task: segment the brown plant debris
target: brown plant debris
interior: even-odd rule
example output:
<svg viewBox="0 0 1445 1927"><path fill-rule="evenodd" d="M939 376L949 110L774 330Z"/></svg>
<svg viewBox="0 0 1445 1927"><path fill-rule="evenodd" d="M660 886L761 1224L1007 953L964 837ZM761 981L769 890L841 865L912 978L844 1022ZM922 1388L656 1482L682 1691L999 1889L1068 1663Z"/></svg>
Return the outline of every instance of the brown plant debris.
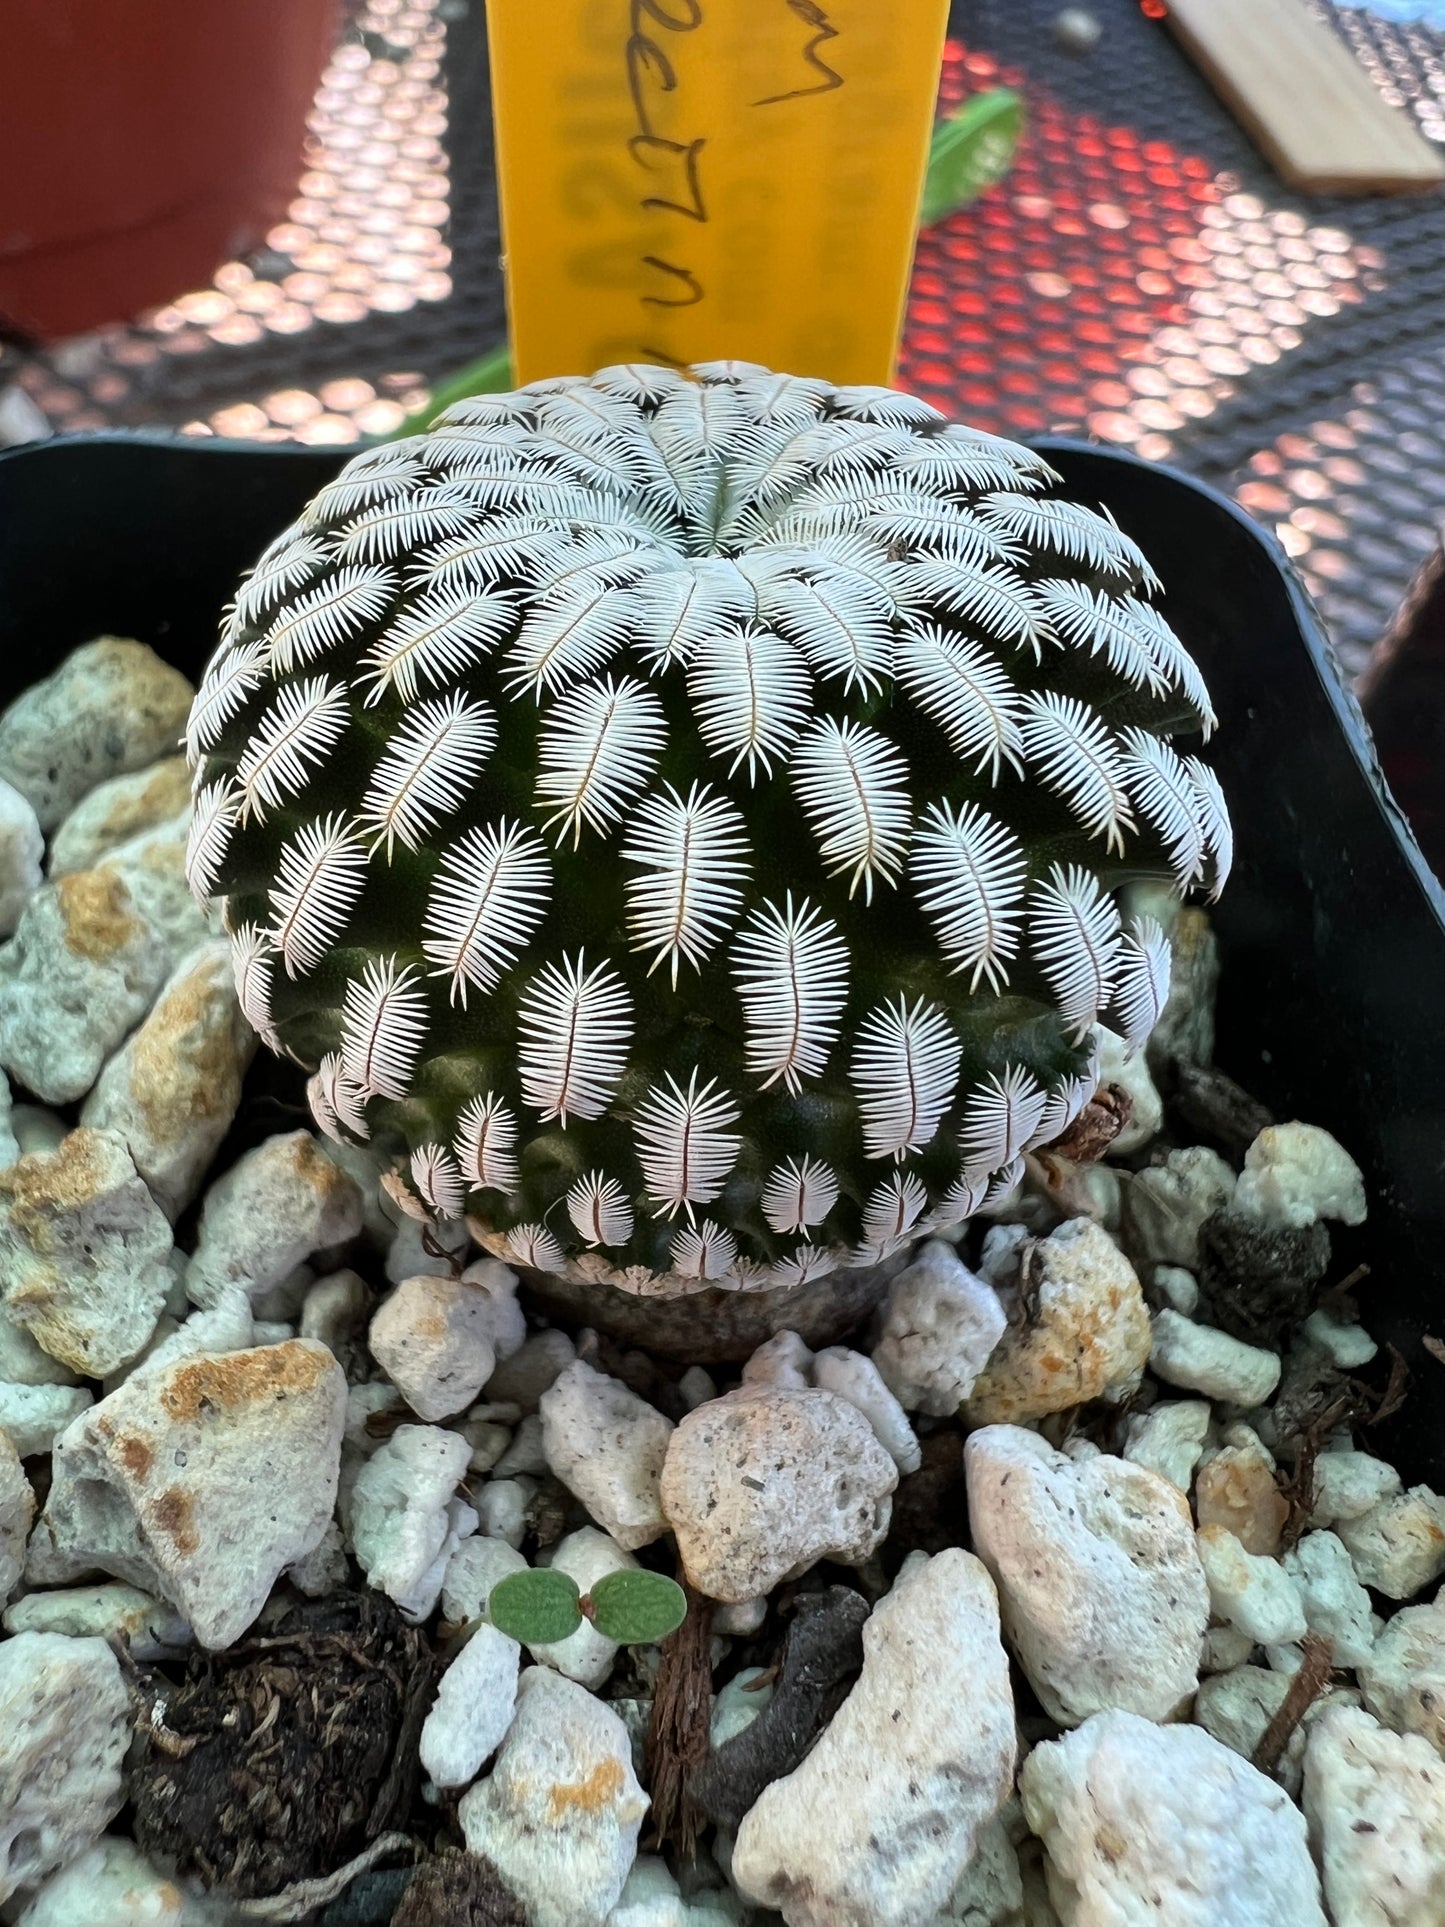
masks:
<svg viewBox="0 0 1445 1927"><path fill-rule="evenodd" d="M1330 1236L1324 1223L1277 1229L1219 1211L1204 1221L1199 1233L1199 1285L1216 1324L1228 1334L1247 1343L1277 1352L1313 1309L1330 1260Z"/></svg>
<svg viewBox="0 0 1445 1927"><path fill-rule="evenodd" d="M1262 1130L1276 1122L1271 1112L1221 1070L1180 1062L1176 1066L1170 1104L1183 1124L1200 1139L1217 1144L1229 1156L1239 1159Z"/></svg>
<svg viewBox="0 0 1445 1927"><path fill-rule="evenodd" d="M1131 1119L1132 1101L1122 1087L1107 1085L1100 1088L1063 1134L1041 1149L1050 1157L1072 1163L1091 1163L1101 1159Z"/></svg>
<svg viewBox="0 0 1445 1927"><path fill-rule="evenodd" d="M1302 1645L1303 1659L1279 1708L1262 1735L1252 1757L1252 1763L1260 1772L1271 1773L1281 1758L1292 1735L1328 1681L1332 1670L1334 1643L1329 1637L1307 1631Z"/></svg>
<svg viewBox="0 0 1445 1927"><path fill-rule="evenodd" d="M691 1783L708 1754L711 1703L711 1635L712 1603L684 1583L688 1608L684 1622L663 1642L645 1744L646 1777L651 1801L651 1818L658 1845L674 1844L685 1858L693 1854L701 1817Z"/></svg>
<svg viewBox="0 0 1445 1927"><path fill-rule="evenodd" d="M157 1672L143 1675L148 1708L139 1730L149 1744L132 1781L136 1839L151 1856L174 1856L178 1869L247 1897L274 1894L296 1882L322 1878L409 1812L417 1775L416 1733L433 1681L433 1659L425 1635L406 1625L390 1601L375 1592L343 1592L293 1609L271 1631L219 1654L193 1654L179 1689Z"/></svg>
<svg viewBox="0 0 1445 1927"><path fill-rule="evenodd" d="M801 1595L777 1665L778 1679L771 1702L748 1727L711 1753L691 1784L693 1795L708 1819L734 1829L768 1784L796 1769L854 1684L863 1664L862 1627L869 1614L868 1602L850 1587L832 1586L824 1592Z"/></svg>
<svg viewBox="0 0 1445 1927"><path fill-rule="evenodd" d="M1445 1343L1428 1333L1422 1335L1421 1342L1423 1349L1439 1363L1445 1364Z"/></svg>
<svg viewBox="0 0 1445 1927"><path fill-rule="evenodd" d="M449 1849L424 1862L411 1880L391 1920L390 1927L529 1927L525 1910L491 1861L480 1855Z"/></svg>

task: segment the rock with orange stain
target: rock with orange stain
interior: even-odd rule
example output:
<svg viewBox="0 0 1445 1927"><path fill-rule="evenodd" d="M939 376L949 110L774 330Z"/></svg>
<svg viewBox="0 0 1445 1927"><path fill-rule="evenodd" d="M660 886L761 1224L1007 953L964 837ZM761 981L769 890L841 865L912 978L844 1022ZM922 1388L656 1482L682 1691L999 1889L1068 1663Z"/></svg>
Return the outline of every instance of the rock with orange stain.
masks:
<svg viewBox="0 0 1445 1927"><path fill-rule="evenodd" d="M180 964L142 1025L106 1065L82 1112L83 1125L114 1131L125 1140L137 1169L172 1222L193 1198L239 1106L243 1076L256 1047L256 1036L241 1012L234 988L228 942L210 939Z"/></svg>
<svg viewBox="0 0 1445 1927"><path fill-rule="evenodd" d="M1200 1468L1195 1481L1195 1503L1199 1526L1220 1525L1232 1532L1248 1553L1276 1557L1290 1509L1276 1482L1274 1461L1258 1442L1221 1449Z"/></svg>
<svg viewBox="0 0 1445 1927"><path fill-rule="evenodd" d="M108 779L89 792L58 827L50 843L47 867L51 881L68 874L90 868L121 845L181 815L190 803L190 775L184 755L169 756L140 770Z"/></svg>
<svg viewBox="0 0 1445 1927"><path fill-rule="evenodd" d="M35 1583L63 1584L97 1568L169 1600L207 1648L226 1648L254 1621L280 1572L316 1548L334 1509L346 1405L346 1378L328 1348L312 1341L294 1341L222 1354L194 1354L137 1370L118 1390L76 1419L55 1443L51 1493L32 1539L29 1575Z"/></svg>
<svg viewBox="0 0 1445 1927"><path fill-rule="evenodd" d="M522 1903L532 1927L601 1927L617 1902L635 1857L638 1834L649 1803L634 1773L628 1731L616 1714L581 1686L547 1668L526 1668L518 1683L516 1713L490 1774L463 1797L458 1812L468 1851L488 1857Z"/></svg>
<svg viewBox="0 0 1445 1927"><path fill-rule="evenodd" d="M1016 1283L1000 1294L1009 1324L962 1408L969 1425L1021 1424L1097 1399L1120 1403L1138 1388L1150 1352L1151 1324L1135 1270L1107 1233L1091 1219L1074 1219L1023 1249Z"/></svg>
<svg viewBox="0 0 1445 1927"><path fill-rule="evenodd" d="M80 1375L101 1378L136 1358L152 1335L172 1283L170 1227L135 1168L124 1141L114 1133L81 1128L70 1133L54 1152L28 1154L0 1175L0 1287L8 1319L25 1330L45 1352Z"/></svg>
<svg viewBox="0 0 1445 1927"><path fill-rule="evenodd" d="M1159 1721L1174 1718L1195 1690L1201 1647L1209 1615L1209 1594L1186 1498L1170 1481L1140 1465L1102 1454L1077 1462L1054 1450L1035 1431L994 1425L970 1435L965 1452L970 1522L976 1549L998 1584L1005 1634L1049 1717L1069 1726L1109 1708L1122 1708Z"/></svg>
<svg viewBox="0 0 1445 1927"><path fill-rule="evenodd" d="M241 1286L254 1303L315 1251L337 1245L357 1235L362 1225L362 1198L357 1186L336 1166L309 1131L301 1130L272 1137L245 1155L208 1190L204 1202L196 1248L187 1271L186 1289L193 1304L209 1306L230 1286Z"/></svg>

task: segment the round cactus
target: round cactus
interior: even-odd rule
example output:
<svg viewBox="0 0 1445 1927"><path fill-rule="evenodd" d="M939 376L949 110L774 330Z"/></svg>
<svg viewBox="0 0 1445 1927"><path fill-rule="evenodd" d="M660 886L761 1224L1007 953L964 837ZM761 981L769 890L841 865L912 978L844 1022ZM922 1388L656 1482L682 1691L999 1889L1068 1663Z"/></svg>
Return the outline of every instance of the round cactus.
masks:
<svg viewBox="0 0 1445 1927"><path fill-rule="evenodd" d="M269 549L241 588L189 719L197 795L188 871L198 896L223 894L241 1002L261 1036L308 1068L315 1119L333 1137L403 1141L402 1176L420 1210L472 1221L499 1256L574 1278L781 1284L880 1259L923 1230L957 1224L1015 1180L1024 1151L1061 1133L1093 1092L1096 1020L1143 1040L1168 990L1168 945L1158 924L1121 913L1120 887L1144 877L1219 886L1228 863L1229 826L1216 778L1167 739L1213 723L1198 670L1148 599L1157 584L1143 555L1112 521L1050 493L1058 478L1031 450L948 422L916 399L722 363L691 372L632 366L460 403L427 436L358 455Z"/></svg>

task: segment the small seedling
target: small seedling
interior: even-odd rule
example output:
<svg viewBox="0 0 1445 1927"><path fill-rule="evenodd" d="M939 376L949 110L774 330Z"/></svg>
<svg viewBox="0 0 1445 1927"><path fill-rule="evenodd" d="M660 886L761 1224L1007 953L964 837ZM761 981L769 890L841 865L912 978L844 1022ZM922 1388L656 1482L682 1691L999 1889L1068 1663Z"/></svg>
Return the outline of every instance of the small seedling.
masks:
<svg viewBox="0 0 1445 1927"><path fill-rule="evenodd" d="M644 1570L626 1570L606 1575L584 1597L570 1576L553 1568L513 1573L491 1589L487 1609L489 1620L498 1630L528 1646L553 1643L568 1637L587 1619L605 1636L619 1644L651 1644L661 1642L683 1622L687 1610L685 1593L672 1579Z"/></svg>

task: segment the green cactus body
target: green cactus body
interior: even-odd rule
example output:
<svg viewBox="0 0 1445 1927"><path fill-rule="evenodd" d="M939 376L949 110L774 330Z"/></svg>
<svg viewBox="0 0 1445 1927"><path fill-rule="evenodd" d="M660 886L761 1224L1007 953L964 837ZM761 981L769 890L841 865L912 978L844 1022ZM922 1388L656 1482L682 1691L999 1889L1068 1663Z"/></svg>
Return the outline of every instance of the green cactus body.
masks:
<svg viewBox="0 0 1445 1927"><path fill-rule="evenodd" d="M712 1279L752 1288L877 1261L923 1230L958 1223L1015 1180L1024 1150L1064 1130L1095 1087L1090 1029L1101 1016L1142 1041L1168 990L1168 945L1157 923L1124 921L1116 893L1140 877L1219 886L1228 864L1229 823L1213 773L1167 740L1213 723L1198 671L1147 598L1156 585L1144 556L1110 521L1047 493L1057 478L1032 451L952 424L909 397L715 363L692 373L631 367L459 403L426 437L365 452L328 485L244 582L190 717L196 800L189 873L198 896L223 894L241 1000L261 1036L308 1068L316 1122L334 1137L404 1139L415 1206L442 1217L469 1213L485 1243L514 1263L644 1289Z"/></svg>

